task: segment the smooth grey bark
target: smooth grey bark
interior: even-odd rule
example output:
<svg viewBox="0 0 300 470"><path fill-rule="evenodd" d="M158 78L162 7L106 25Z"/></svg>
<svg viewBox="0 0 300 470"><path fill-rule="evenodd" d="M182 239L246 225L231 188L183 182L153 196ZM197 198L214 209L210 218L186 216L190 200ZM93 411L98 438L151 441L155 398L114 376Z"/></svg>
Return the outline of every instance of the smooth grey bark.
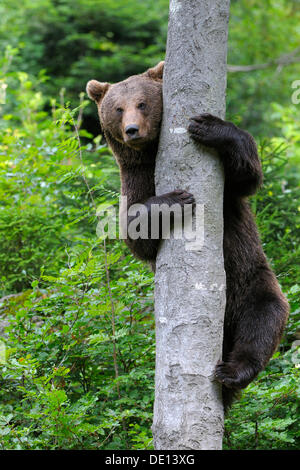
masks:
<svg viewBox="0 0 300 470"><path fill-rule="evenodd" d="M216 153L194 143L186 131L190 117L206 112L225 118L227 41L230 0L170 0L169 22L166 61L164 73L164 111L156 171L156 190L158 195L176 189L185 189L194 195L201 217L201 208L204 204L204 246L199 250L188 250L184 240L171 239L162 242L157 258L155 279L156 351L155 397L153 431L155 449L222 449L224 417L220 386L214 379L214 368L222 356L223 324L225 305L225 275L223 257L223 195L224 179L222 165Z"/></svg>

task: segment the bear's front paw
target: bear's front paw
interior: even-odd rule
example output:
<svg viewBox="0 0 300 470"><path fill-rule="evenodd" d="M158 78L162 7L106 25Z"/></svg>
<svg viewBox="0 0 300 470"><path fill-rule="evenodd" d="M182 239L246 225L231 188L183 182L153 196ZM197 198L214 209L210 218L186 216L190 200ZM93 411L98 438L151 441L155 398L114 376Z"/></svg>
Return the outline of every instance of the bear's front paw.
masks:
<svg viewBox="0 0 300 470"><path fill-rule="evenodd" d="M188 130L192 138L198 142L206 146L215 148L217 149L221 146L230 142L230 134L228 131L228 125L230 124L217 117L207 113L191 118Z"/></svg>
<svg viewBox="0 0 300 470"><path fill-rule="evenodd" d="M242 389L246 387L256 377L257 373L251 365L249 364L232 361L225 362L221 361L216 367L215 372L215 376L216 380L226 387L234 389Z"/></svg>

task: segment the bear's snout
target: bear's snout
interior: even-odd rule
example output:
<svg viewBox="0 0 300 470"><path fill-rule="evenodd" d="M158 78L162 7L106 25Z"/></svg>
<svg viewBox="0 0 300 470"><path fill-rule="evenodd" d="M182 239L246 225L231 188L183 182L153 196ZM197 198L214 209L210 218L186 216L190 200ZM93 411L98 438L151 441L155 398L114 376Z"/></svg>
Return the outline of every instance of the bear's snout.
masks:
<svg viewBox="0 0 300 470"><path fill-rule="evenodd" d="M131 139L135 138L139 136L139 126L136 124L130 124L125 127L125 132L127 136Z"/></svg>

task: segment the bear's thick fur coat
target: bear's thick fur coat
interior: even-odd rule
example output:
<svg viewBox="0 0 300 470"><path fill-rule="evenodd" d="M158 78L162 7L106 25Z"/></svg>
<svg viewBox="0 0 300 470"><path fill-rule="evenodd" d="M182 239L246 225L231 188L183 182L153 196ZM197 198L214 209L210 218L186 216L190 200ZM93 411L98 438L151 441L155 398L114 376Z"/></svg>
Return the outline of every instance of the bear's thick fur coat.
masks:
<svg viewBox="0 0 300 470"><path fill-rule="evenodd" d="M265 366L276 349L281 338L289 312L288 304L280 289L276 278L269 266L262 248L255 222L246 197L254 194L262 182L262 172L255 142L251 135L230 123L208 114L192 117L188 129L192 138L203 145L216 149L224 165L225 177L224 202L224 256L227 288L222 361L216 365L216 379L223 384L223 398L225 409L229 407L238 390L247 386ZM108 144L113 152L120 169L122 195L127 196L128 208L135 203L142 203L146 206L150 223L150 215L151 205L165 203L169 205L178 203L183 206L194 202L193 196L184 190L175 190L160 196L155 195L154 173L162 113L162 91L163 61L143 74L134 76L113 85L92 80L87 85L87 93L97 104L101 126ZM135 240L129 238L125 241L135 256L154 264L160 240L143 239L139 238ZM126 217L128 225L133 217Z"/></svg>

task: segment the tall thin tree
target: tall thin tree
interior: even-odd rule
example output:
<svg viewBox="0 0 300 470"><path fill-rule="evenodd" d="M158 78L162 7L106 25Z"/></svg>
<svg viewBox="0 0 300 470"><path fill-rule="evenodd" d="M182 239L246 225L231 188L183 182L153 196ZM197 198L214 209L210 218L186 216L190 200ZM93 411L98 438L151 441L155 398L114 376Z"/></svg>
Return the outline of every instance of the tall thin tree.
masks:
<svg viewBox="0 0 300 470"><path fill-rule="evenodd" d="M223 410L220 385L214 381L214 369L222 354L223 322L225 306L225 275L223 259L223 188L224 182L222 166L217 154L194 143L189 136L187 130L190 117L206 112L224 118L225 106L227 41L230 0L170 0L169 22L166 61L164 76L164 111L156 171L156 181L157 195L177 188L185 189L194 194L196 200L197 244L176 239L167 240L162 243L157 258L155 284L156 326L156 366L154 420L153 425L154 445L156 449L221 449L223 433ZM203 215L204 219L204 243L201 245Z"/></svg>

